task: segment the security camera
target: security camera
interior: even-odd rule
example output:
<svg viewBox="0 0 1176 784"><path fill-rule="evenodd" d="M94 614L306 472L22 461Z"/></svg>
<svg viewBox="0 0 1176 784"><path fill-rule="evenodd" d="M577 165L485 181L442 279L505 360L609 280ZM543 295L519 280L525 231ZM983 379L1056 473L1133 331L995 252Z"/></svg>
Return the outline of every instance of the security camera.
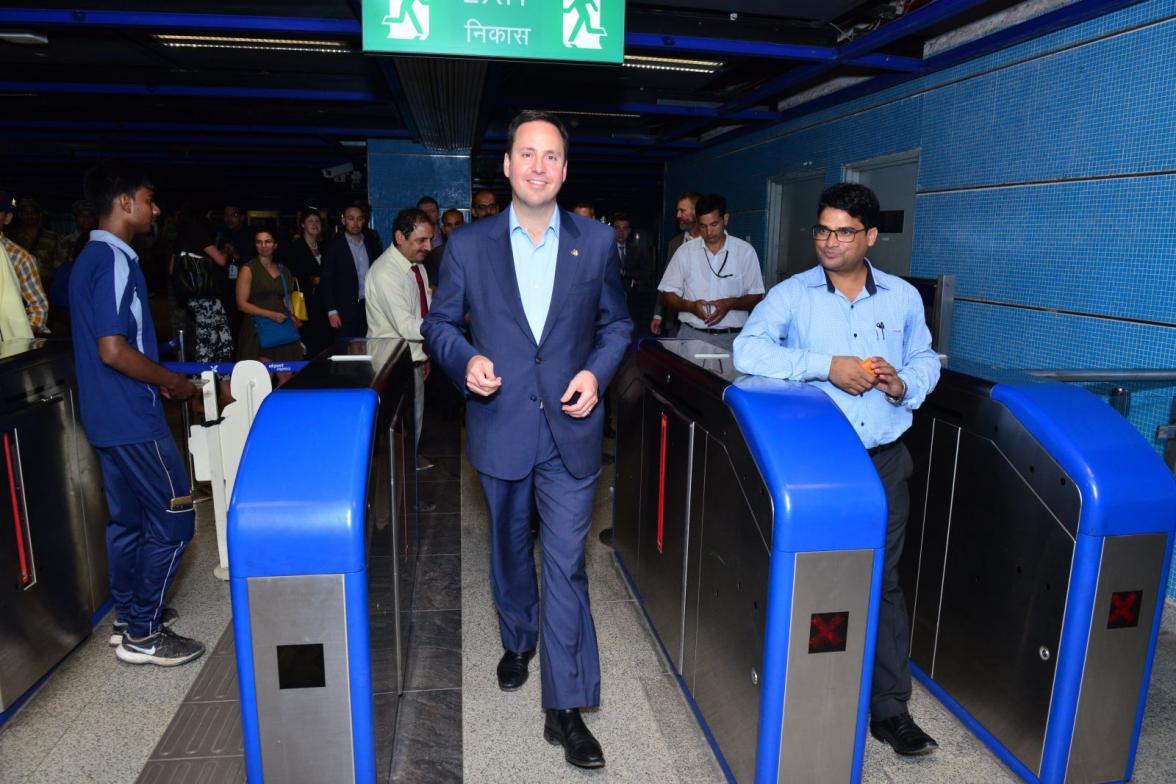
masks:
<svg viewBox="0 0 1176 784"><path fill-rule="evenodd" d="M351 173L354 169L354 165L350 162L345 162L335 166L322 168L322 174L325 178L332 179L339 181L344 181L347 175Z"/></svg>

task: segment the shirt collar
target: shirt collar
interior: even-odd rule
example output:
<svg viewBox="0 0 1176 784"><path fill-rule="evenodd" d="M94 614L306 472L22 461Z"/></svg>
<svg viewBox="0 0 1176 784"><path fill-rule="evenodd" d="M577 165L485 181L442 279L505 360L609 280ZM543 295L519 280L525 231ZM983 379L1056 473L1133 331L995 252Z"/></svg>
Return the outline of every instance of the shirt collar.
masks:
<svg viewBox="0 0 1176 784"><path fill-rule="evenodd" d="M876 296L878 285L876 282L874 272L872 265L867 258L864 261L867 273L865 285L865 289L870 296ZM822 267L818 266L822 274L823 282L829 294L835 293L835 287L829 276L827 271ZM886 284L882 282L882 288L889 288ZM820 282L809 285L820 285Z"/></svg>
<svg viewBox="0 0 1176 784"><path fill-rule="evenodd" d="M137 262L140 261L137 253L126 243L118 237L111 233L105 230L95 229L90 233L90 240L95 241L102 241L117 248L130 258Z"/></svg>
<svg viewBox="0 0 1176 784"><path fill-rule="evenodd" d="M400 267L405 270L411 270L415 263L409 261L399 250L395 244L391 244L388 249L389 258L395 265Z"/></svg>
<svg viewBox="0 0 1176 784"><path fill-rule="evenodd" d="M352 236L348 233L344 232L344 235L350 245L357 248L365 245L364 239L365 239L362 233L359 236L357 241L352 241Z"/></svg>
<svg viewBox="0 0 1176 784"><path fill-rule="evenodd" d="M509 230L512 235L517 231L521 231L525 234L528 234L519 221L512 202L508 210L508 214ZM545 232L552 230L557 238L559 236L560 226L560 210L557 204L553 210L552 214Z"/></svg>

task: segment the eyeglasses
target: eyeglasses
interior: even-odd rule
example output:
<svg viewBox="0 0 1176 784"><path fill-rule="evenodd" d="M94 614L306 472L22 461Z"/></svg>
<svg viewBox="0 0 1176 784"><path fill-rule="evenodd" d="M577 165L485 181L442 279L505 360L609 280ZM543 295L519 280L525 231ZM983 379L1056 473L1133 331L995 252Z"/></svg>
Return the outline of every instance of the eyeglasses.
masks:
<svg viewBox="0 0 1176 784"><path fill-rule="evenodd" d="M812 235L815 240L824 241L828 239L831 234L835 235L838 242L845 243L852 242L858 233L865 232L869 229L857 229L845 227L834 229L820 225L814 225L811 230Z"/></svg>

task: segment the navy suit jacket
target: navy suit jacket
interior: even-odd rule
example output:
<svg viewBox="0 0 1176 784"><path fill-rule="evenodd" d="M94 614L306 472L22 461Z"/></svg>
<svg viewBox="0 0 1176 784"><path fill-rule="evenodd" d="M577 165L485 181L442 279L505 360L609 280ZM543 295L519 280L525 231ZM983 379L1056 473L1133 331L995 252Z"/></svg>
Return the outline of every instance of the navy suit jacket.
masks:
<svg viewBox="0 0 1176 784"><path fill-rule="evenodd" d="M326 311L335 310L342 319L344 335L356 337L364 336L351 334L355 329L360 316L358 272L345 235L341 234L322 247L321 278L319 292ZM369 260L369 268L384 251L365 231L364 241Z"/></svg>
<svg viewBox="0 0 1176 784"><path fill-rule="evenodd" d="M490 359L503 385L490 397L467 394L467 456L475 469L500 479L517 480L529 475L535 463L541 417L546 417L565 468L579 479L600 469L604 406L596 405L589 416L579 420L562 412L560 399L572 377L585 368L595 375L602 396L629 345L632 328L621 283L614 232L608 227L561 209L559 243L553 293L541 339L534 338L525 315L514 269L508 212L482 219L451 234L446 244L439 285L421 330L430 356L461 389L468 390L465 379L468 360L479 354ZM468 311L472 346L462 333Z"/></svg>

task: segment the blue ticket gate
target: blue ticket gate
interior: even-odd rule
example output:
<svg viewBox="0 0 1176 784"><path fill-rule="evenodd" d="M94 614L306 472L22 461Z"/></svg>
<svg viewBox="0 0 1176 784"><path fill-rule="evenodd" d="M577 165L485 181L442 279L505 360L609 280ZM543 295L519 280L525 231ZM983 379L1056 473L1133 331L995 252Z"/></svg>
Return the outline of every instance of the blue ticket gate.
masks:
<svg viewBox="0 0 1176 784"><path fill-rule="evenodd" d="M886 505L882 485L860 440L832 401L821 391L803 384L736 376L728 358L716 357L714 347L697 341L641 341L614 383L619 398L614 543L618 557L681 682L706 724L729 775L741 781L776 782L858 781L861 773L885 535Z"/></svg>
<svg viewBox="0 0 1176 784"><path fill-rule="evenodd" d="M911 483L911 516L900 574L911 617L911 657L916 675L1020 777L1030 782L1118 782L1131 776L1161 614L1176 515L1176 481L1155 452L1123 417L1086 390L953 361L919 412L906 440L916 464Z"/></svg>
<svg viewBox="0 0 1176 784"><path fill-rule="evenodd" d="M369 632L369 613L384 613L391 618L392 639L375 646L377 654L393 662L376 661L377 669L394 671L393 688L402 692L407 630L400 627L400 610L410 606L416 535L405 512L405 444L412 444L412 364L406 345L396 339L339 345L336 356L323 356L265 400L250 431L230 508L228 526L232 600L247 775L250 783L375 782L377 769L373 708L373 641ZM383 558L395 565L388 590L369 590L369 563L374 541L388 542Z"/></svg>

